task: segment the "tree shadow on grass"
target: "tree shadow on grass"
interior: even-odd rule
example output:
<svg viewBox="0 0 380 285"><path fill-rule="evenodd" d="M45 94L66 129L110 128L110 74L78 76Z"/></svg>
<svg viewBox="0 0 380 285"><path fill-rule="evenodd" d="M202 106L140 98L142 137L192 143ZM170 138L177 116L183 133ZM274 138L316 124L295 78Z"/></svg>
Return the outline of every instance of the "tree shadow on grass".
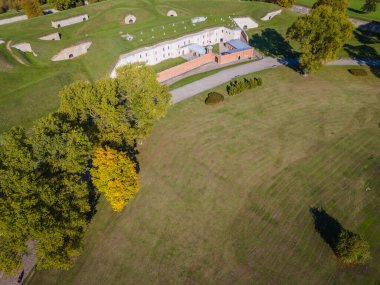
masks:
<svg viewBox="0 0 380 285"><path fill-rule="evenodd" d="M354 36L360 43L365 44L373 44L380 43L380 34L377 34L369 31L359 30L355 30L353 33Z"/></svg>
<svg viewBox="0 0 380 285"><path fill-rule="evenodd" d="M374 48L370 46L366 45L355 46L348 44L344 45L344 49L352 59L354 59L360 64L369 66L371 71L376 77L380 78L380 66L378 65L380 61L380 56Z"/></svg>
<svg viewBox="0 0 380 285"><path fill-rule="evenodd" d="M282 35L274 29L268 28L261 32L261 34L256 34L249 40L249 44L262 53L267 56L278 58L280 62L297 71L300 72L298 61L300 54L294 50Z"/></svg>
<svg viewBox="0 0 380 285"><path fill-rule="evenodd" d="M359 14L365 14L367 13L361 10L359 10L352 8L348 8L349 11Z"/></svg>
<svg viewBox="0 0 380 285"><path fill-rule="evenodd" d="M337 253L337 247L339 240L339 235L344 229L338 220L329 215L324 209L320 208L311 208L310 211L313 217L314 221L314 225L316 230L320 235L322 239L326 242L335 253Z"/></svg>

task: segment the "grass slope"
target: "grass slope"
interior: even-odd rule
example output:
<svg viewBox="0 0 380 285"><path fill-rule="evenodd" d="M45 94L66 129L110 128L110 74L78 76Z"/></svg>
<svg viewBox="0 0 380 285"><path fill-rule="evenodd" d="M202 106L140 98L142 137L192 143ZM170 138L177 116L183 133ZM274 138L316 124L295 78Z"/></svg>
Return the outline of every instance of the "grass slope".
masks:
<svg viewBox="0 0 380 285"><path fill-rule="evenodd" d="M25 66L15 63L11 69L4 59L11 57L5 49L0 48L0 103L0 133L15 125L29 126L36 119L56 109L58 100L57 93L64 85L79 79L92 81L108 75L116 62L120 54L167 39L175 38L181 35L201 30L207 27L232 24L228 16L239 15L250 16L258 22L260 27L249 32L251 36L269 28L283 36L288 26L292 24L299 15L286 10L280 15L270 21L264 22L258 20L268 12L278 9L276 5L254 1L222 0L203 1L199 0L186 1L182 0L132 0L128 1L118 0L110 0L97 3L65 11L52 15L48 15L16 23L1 26L0 37L15 43L24 42L31 43L33 50L38 54L37 58L26 53L25 57L29 65ZM71 61L51 62L50 58L64 48L84 41L90 39L93 43L87 54ZM86 13L90 16L89 21L59 29L51 28L51 21L78 15ZM354 38L350 43L355 50L370 52L376 57L380 47L378 38L372 45L363 44ZM37 38L58 31L62 34L62 41L42 41ZM123 18L130 13L137 15L137 22L133 25L124 25ZM208 20L195 26L191 25L190 20L193 16L207 16ZM182 61L175 59L158 65L154 68L158 71ZM120 38L120 34L129 33L135 36L134 40L129 42ZM166 12L170 9L175 9L180 17L167 17ZM269 46L282 46L274 38L264 39L270 41ZM261 49L255 42L262 42L255 39L253 43L254 48ZM342 51L341 56L349 56L348 52ZM183 26L182 22L186 24L187 30Z"/></svg>
<svg viewBox="0 0 380 285"><path fill-rule="evenodd" d="M379 80L370 73L364 78L351 76L343 67L326 67L316 76L305 78L285 67L256 73L263 78L264 86L225 100L223 104L212 107L204 105L205 93L175 105L164 120L159 123L151 136L140 149L139 159L141 167L141 191L121 214L112 213L110 207L102 201L86 235L84 252L71 270L39 272L32 279L31 284L250 284L377 284L380 277L379 205L380 201L380 132L378 125L380 118ZM315 230L309 208L320 205L345 227L365 236L370 242L373 259L366 267L344 267L335 258L330 248ZM225 94L225 86L214 89Z"/></svg>
<svg viewBox="0 0 380 285"><path fill-rule="evenodd" d="M77 79L93 80L109 75L120 54L130 51L138 47L150 45L161 41L203 29L207 27L232 24L228 18L231 14L252 16L257 19L274 9L275 5L265 3L222 0L203 1L199 0L186 1L180 0L133 0L129 1L117 0L110 0L85 6L12 24L1 26L0 37L6 40L11 40L15 43L22 42L30 42L38 57L27 56L31 62L30 66L17 65L12 71L0 69L0 126L0 132L6 130L15 125L28 123L52 110L57 107L57 93L62 85L51 81L51 77L67 75L71 78L65 84ZM87 13L90 17L89 21L59 29L62 36L62 41L40 41L38 37L58 31L51 26L51 21L82 14ZM93 43L87 54L71 61L51 62L50 58L64 48L85 40L91 40ZM137 22L133 25L124 25L124 17L130 13L136 14ZM208 21L192 26L190 20L193 16L208 16ZM135 36L134 40L130 42L122 39L119 33L129 33ZM179 15L178 17L167 17L166 12L170 9L175 9ZM28 105L32 101L40 108L33 109ZM8 56L6 50L0 50L2 57ZM185 22L186 30L181 22ZM166 29L161 29L164 24Z"/></svg>

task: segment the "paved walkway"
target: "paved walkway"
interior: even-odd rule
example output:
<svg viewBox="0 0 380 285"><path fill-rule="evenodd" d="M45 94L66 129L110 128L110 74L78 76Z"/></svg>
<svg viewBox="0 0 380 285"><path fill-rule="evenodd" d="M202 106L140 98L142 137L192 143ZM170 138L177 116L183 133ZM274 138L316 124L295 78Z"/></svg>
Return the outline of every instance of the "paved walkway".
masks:
<svg viewBox="0 0 380 285"><path fill-rule="evenodd" d="M205 91L227 82L235 77L244 75L263 70L280 66L293 66L297 64L297 60L283 60L270 57L265 57L264 59L224 70L217 73L171 91L173 102L177 103ZM344 66L355 65L380 65L380 60L364 60L344 59L340 59L336 61L328 63L328 65Z"/></svg>
<svg viewBox="0 0 380 285"><path fill-rule="evenodd" d="M257 61L249 63L221 71L217 73L181 87L171 91L173 98L173 102L176 103L191 97L202 92L215 87L229 81L233 78L237 76L245 75L250 73L282 65L278 60L270 57L265 57L263 60Z"/></svg>

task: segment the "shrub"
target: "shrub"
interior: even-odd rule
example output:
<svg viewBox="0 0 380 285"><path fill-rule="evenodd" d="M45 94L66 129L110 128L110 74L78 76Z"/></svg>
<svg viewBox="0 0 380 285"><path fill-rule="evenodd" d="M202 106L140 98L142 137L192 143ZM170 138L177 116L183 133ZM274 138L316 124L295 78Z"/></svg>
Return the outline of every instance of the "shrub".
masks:
<svg viewBox="0 0 380 285"><path fill-rule="evenodd" d="M353 75L356 76L367 76L368 74L366 70L364 69L359 69L355 68L357 69L351 69L347 70Z"/></svg>
<svg viewBox="0 0 380 285"><path fill-rule="evenodd" d="M205 104L208 105L213 105L218 104L224 101L224 96L222 94L215 92L210 92L205 100Z"/></svg>
<svg viewBox="0 0 380 285"><path fill-rule="evenodd" d="M370 259L370 250L368 242L359 235L351 232L347 230L342 230L339 236L339 239L337 247L337 255L344 263L349 264L363 264L367 263Z"/></svg>
<svg viewBox="0 0 380 285"><path fill-rule="evenodd" d="M228 95L233 96L242 92L247 89L252 89L262 85L262 79L260 78L248 78L250 79L245 78L242 80L235 80L230 82L226 87Z"/></svg>

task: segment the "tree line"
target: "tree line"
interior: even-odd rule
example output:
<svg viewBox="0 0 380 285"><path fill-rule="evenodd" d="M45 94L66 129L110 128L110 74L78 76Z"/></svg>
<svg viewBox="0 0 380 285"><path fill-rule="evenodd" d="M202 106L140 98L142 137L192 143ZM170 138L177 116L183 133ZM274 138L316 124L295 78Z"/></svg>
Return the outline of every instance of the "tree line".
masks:
<svg viewBox="0 0 380 285"><path fill-rule="evenodd" d="M157 82L155 72L149 67L139 64L133 64L119 69L115 79L105 78L92 83L84 81L78 81L66 87L59 93L60 103L58 110L36 121L31 129L16 127L4 134L0 150L0 251L0 270L10 274L22 266L22 255L27 254L26 242L34 240L37 258L37 269L69 269L75 258L81 254L83 236L94 211L98 193L102 193L114 211L120 212L139 189L138 166L134 155L137 143L150 134L156 121L165 116L172 98L166 86L162 86Z"/></svg>
<svg viewBox="0 0 380 285"><path fill-rule="evenodd" d="M23 10L29 19L31 18L43 15L41 5L48 4L46 3L52 4L55 9L60 10L64 10L81 6L85 5L86 0L4 0L0 0L0 14L7 12L9 10L14 10L18 11ZM87 0L89 3L93 3L103 1L101 0Z"/></svg>

